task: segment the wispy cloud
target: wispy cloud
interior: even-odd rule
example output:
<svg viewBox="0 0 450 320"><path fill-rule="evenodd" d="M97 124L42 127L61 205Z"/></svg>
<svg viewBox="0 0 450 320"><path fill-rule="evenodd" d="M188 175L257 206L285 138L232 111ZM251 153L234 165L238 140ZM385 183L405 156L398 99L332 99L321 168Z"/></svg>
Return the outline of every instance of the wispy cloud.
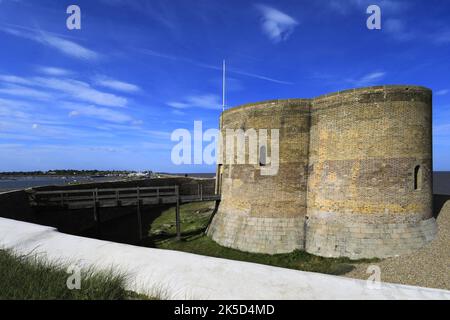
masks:
<svg viewBox="0 0 450 320"><path fill-rule="evenodd" d="M166 59L171 60L177 61L182 60L188 62L195 63L195 62L189 59L177 56L167 54L163 53L148 49L142 49L141 52L147 55Z"/></svg>
<svg viewBox="0 0 450 320"><path fill-rule="evenodd" d="M219 110L221 104L219 96L211 94L207 94L203 95L195 95L187 97L181 101L171 101L166 104L176 109L197 108L210 109Z"/></svg>
<svg viewBox="0 0 450 320"><path fill-rule="evenodd" d="M25 107L29 107L30 105L28 102L20 101L14 99L10 99L0 98L0 106L1 106L13 109L21 108Z"/></svg>
<svg viewBox="0 0 450 320"><path fill-rule="evenodd" d="M382 11L386 10L391 13L395 13L403 11L411 4L406 1L395 0L379 0L375 1L369 0L344 0L346 1L338 0L320 0L322 5L327 6L331 11L336 12L340 14L346 15L350 13L355 10L359 10L363 8L366 8L370 5L375 4L379 6Z"/></svg>
<svg viewBox="0 0 450 320"><path fill-rule="evenodd" d="M97 59L101 56L94 51L87 48L74 42L41 30L36 32L37 31L26 30L24 29L20 30L16 28L6 27L8 28L0 28L0 30L9 34L26 39L31 40L55 49L68 56L80 59L87 60L93 60Z"/></svg>
<svg viewBox="0 0 450 320"><path fill-rule="evenodd" d="M38 77L24 78L12 75L0 75L0 80L9 83L25 85L35 88L43 88L47 89L46 95L51 94L51 91L55 91L71 99L83 101L103 106L116 107L125 107L128 102L126 98L120 96L95 89L88 83L72 79L60 78L52 78ZM24 90L26 89L22 87L16 88L9 84L9 88L4 88L6 93L20 95L19 89ZM27 91L32 94L36 92Z"/></svg>
<svg viewBox="0 0 450 320"><path fill-rule="evenodd" d="M177 116L184 116L186 113L180 110L176 109L174 110L172 110L172 114L176 115Z"/></svg>
<svg viewBox="0 0 450 320"><path fill-rule="evenodd" d="M233 70L232 68L228 70L233 73L250 77L258 79L276 83L281 84L290 85L294 84L291 82L285 81L272 78L264 76L258 74L241 71L234 69Z"/></svg>
<svg viewBox="0 0 450 320"><path fill-rule="evenodd" d="M144 49L140 51L144 54L168 60L179 61L186 62L200 68L204 68L214 70L221 71L222 69L221 65L213 65L197 61L192 60L187 58L178 56L170 55L154 51L152 50ZM271 82L281 84L290 85L294 83L285 81L262 75L248 72L229 67L227 70L228 73L240 75L245 76L252 78Z"/></svg>
<svg viewBox="0 0 450 320"><path fill-rule="evenodd" d="M33 89L18 85L9 84L2 87L0 87L0 93L13 96L23 97L26 99L33 99L46 100L51 98L51 95L41 91Z"/></svg>
<svg viewBox="0 0 450 320"><path fill-rule="evenodd" d="M15 101L16 100L2 99L0 97L0 117L6 117L10 119L26 119L30 118L30 115L19 108L23 107L23 103ZM1 125L0 127L0 131L3 131ZM3 127L7 127L5 126L3 125Z"/></svg>
<svg viewBox="0 0 450 320"><path fill-rule="evenodd" d="M450 30L444 30L442 31L436 32L430 35L431 40L436 44L442 45L440 44L446 44L450 43Z"/></svg>
<svg viewBox="0 0 450 320"><path fill-rule="evenodd" d="M127 7L141 14L143 14L158 22L168 28L173 30L176 29L176 17L173 12L167 5L167 1L158 1L136 0L131 1L127 0L101 0L105 5Z"/></svg>
<svg viewBox="0 0 450 320"><path fill-rule="evenodd" d="M294 18L279 10L269 6L260 4L257 4L256 7L262 15L261 22L262 20L262 29L265 34L275 43L277 43L288 39L293 32L298 23Z"/></svg>
<svg viewBox="0 0 450 320"><path fill-rule="evenodd" d="M443 90L439 90L435 92L435 95L440 96L447 95L450 91L449 89L441 89Z"/></svg>
<svg viewBox="0 0 450 320"><path fill-rule="evenodd" d="M446 123L448 124L444 124L434 125L433 128L433 135L440 139L446 138L447 139L445 140L450 139L450 124Z"/></svg>
<svg viewBox="0 0 450 320"><path fill-rule="evenodd" d="M100 108L92 105L86 106L68 105L65 107L71 109L69 116L72 117L84 116L103 120L116 123L123 123L132 122L134 119L130 116L122 112L105 108Z"/></svg>
<svg viewBox="0 0 450 320"><path fill-rule="evenodd" d="M95 83L100 86L119 91L130 93L132 93L140 91L140 87L134 84L129 83L117 80L103 76L100 76L95 79Z"/></svg>
<svg viewBox="0 0 450 320"><path fill-rule="evenodd" d="M100 91L93 88L87 83L81 81L70 79L47 78L38 77L34 78L38 85L40 85L50 89L56 90L69 95L71 97L80 100L104 106L117 107L125 107L127 104L127 99L113 94Z"/></svg>
<svg viewBox="0 0 450 320"><path fill-rule="evenodd" d="M415 38L415 34L413 32L409 31L408 30L404 21L400 19L390 18L392 19L387 19L384 24L383 29L384 30L394 38L394 39L402 41L406 41L411 40Z"/></svg>
<svg viewBox="0 0 450 320"><path fill-rule="evenodd" d="M0 74L0 81L8 83L20 84L25 85L30 85L34 84L29 80L24 78L12 75L6 75Z"/></svg>
<svg viewBox="0 0 450 320"><path fill-rule="evenodd" d="M39 66L38 68L37 66L37 71L51 76L69 76L69 75L73 74L73 72L69 70L61 68L52 67L46 66Z"/></svg>
<svg viewBox="0 0 450 320"><path fill-rule="evenodd" d="M373 72L362 76L362 77L355 79L347 79L347 82L357 86L365 86L374 84L385 77L386 73L385 72L377 71L378 72Z"/></svg>

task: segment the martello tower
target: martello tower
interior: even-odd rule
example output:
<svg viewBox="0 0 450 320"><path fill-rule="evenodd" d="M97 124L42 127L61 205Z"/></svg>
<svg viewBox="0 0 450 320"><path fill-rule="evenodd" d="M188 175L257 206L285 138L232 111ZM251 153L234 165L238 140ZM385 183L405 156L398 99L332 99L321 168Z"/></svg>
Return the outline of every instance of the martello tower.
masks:
<svg viewBox="0 0 450 320"><path fill-rule="evenodd" d="M433 239L437 231L435 219L432 214L432 131L431 127L432 91L426 88L415 86L379 86L338 92L310 99L277 100L245 105L227 110L221 115L221 129L279 129L279 164L278 175L261 176L262 163L258 164L225 164L218 167L218 186L222 196L221 204L208 230L208 235L219 244L249 252L284 253L299 249L318 255L330 257L371 258L405 254L417 249Z"/></svg>

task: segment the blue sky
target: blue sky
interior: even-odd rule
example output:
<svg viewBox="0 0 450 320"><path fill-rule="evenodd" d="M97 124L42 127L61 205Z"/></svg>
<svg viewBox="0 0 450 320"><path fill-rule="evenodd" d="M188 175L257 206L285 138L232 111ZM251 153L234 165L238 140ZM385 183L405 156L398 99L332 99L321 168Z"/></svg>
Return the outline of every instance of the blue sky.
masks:
<svg viewBox="0 0 450 320"><path fill-rule="evenodd" d="M171 132L178 128L193 129L193 120L202 120L204 129L216 128L221 109L221 63L225 58L229 67L227 98L228 106L268 99L306 97L356 87L383 84L414 84L426 86L434 90L434 170L450 170L450 24L450 5L447 1L345 0L286 1L204 0L114 0L64 1L0 0L0 171L64 169L122 169L191 172L213 172L215 167L206 165L176 166L170 160L171 149L175 143L169 140ZM382 9L382 30L368 30L366 26L366 7L377 3ZM68 30L66 26L66 7L76 3L81 9L81 30Z"/></svg>

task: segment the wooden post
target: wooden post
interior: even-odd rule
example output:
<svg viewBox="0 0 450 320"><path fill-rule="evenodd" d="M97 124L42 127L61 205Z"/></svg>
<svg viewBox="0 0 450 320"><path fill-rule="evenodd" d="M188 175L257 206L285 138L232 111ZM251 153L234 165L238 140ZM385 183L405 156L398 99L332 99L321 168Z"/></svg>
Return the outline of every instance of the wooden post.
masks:
<svg viewBox="0 0 450 320"><path fill-rule="evenodd" d="M137 210L138 228L138 233L139 241L143 239L142 228L142 219L141 210L141 206L140 191L138 186L137 188Z"/></svg>
<svg viewBox="0 0 450 320"><path fill-rule="evenodd" d="M156 191L157 193L157 204L161 203L160 202L159 188L158 187Z"/></svg>
<svg viewBox="0 0 450 320"><path fill-rule="evenodd" d="M98 198L98 189L95 189L94 193L93 191L93 205L94 215L94 219L96 223L97 232L98 236L101 236L101 222Z"/></svg>
<svg viewBox="0 0 450 320"><path fill-rule="evenodd" d="M203 201L203 186L204 185L200 184L200 200Z"/></svg>
<svg viewBox="0 0 450 320"><path fill-rule="evenodd" d="M93 207L94 211L93 209L94 215L94 220L96 223L98 219L97 218L97 213L96 202L95 191L92 192Z"/></svg>
<svg viewBox="0 0 450 320"><path fill-rule="evenodd" d="M176 200L176 232L177 234L176 239L177 241L181 240L181 235L180 216L180 202L179 189L179 185L175 186Z"/></svg>

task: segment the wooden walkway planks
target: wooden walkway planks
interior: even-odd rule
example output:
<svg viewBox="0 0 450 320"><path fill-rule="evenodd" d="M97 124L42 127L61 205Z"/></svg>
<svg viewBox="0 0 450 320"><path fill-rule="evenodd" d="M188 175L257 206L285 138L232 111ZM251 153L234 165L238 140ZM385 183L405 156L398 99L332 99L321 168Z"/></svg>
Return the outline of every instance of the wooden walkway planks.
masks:
<svg viewBox="0 0 450 320"><path fill-rule="evenodd" d="M198 194L192 195L180 195L178 186L156 187L104 189L91 189L67 190L45 191L30 191L29 194L30 201L32 206L41 207L62 207L70 209L74 209L91 208L95 206L104 207L136 206L140 200L142 205L172 204L205 201L215 201L220 200L220 195L212 194L203 194L202 186L199 183Z"/></svg>

